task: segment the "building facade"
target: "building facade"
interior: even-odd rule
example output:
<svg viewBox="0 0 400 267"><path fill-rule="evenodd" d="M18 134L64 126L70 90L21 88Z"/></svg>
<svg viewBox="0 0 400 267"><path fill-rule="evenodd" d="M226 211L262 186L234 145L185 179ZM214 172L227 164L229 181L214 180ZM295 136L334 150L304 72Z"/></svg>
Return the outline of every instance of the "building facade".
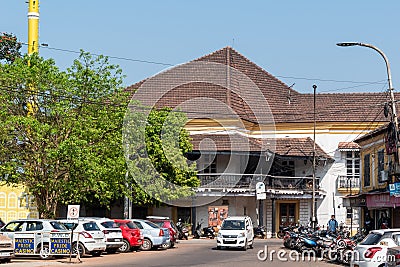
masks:
<svg viewBox="0 0 400 267"><path fill-rule="evenodd" d="M335 214L338 221L359 228L360 208L347 206L346 197L358 194L360 187L360 147L351 141L386 123L387 119L383 116L377 116L381 108L377 104L386 102L386 95L377 93L302 94L289 87L230 47L227 47L182 65L177 68L188 66L192 72L184 72L185 83L174 83L174 79L183 79L177 75L167 75L174 72L174 68L148 79L168 77L168 84L175 84L165 93L158 86L148 87L144 86L148 80L140 82L127 88L134 97L140 94L143 105L178 108L186 113L189 119L185 127L190 133L195 150L188 157L197 164L201 185L196 191L196 198L206 204L194 207L169 207L138 209L141 215L160 215L189 218L193 224L199 221L210 224L226 213L230 215L249 215L256 222L267 227L270 236L274 236L281 225L302 224L309 224L312 214L312 201L315 201L317 222L325 227L331 215ZM201 72L211 77L223 77L225 84L206 82L197 78L192 63L218 64L224 66L216 72L213 67ZM256 185L260 182L264 183L266 191L265 199L256 199ZM263 98L269 105L266 113L259 98ZM133 210L133 216L140 215ZM249 105L252 100L257 105ZM209 99L216 100L214 105ZM247 76L244 80L240 75Z"/></svg>

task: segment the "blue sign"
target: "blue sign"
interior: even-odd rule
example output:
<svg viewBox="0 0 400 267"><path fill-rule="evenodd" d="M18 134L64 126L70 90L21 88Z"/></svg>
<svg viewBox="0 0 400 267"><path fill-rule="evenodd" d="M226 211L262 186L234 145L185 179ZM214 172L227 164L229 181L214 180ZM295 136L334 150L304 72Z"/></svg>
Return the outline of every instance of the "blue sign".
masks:
<svg viewBox="0 0 400 267"><path fill-rule="evenodd" d="M400 195L400 182L395 182L397 183L389 184L389 188L390 196L396 195Z"/></svg>
<svg viewBox="0 0 400 267"><path fill-rule="evenodd" d="M53 233L50 239L50 254L63 255L69 255L71 250L71 244L70 235L68 234L58 233Z"/></svg>
<svg viewBox="0 0 400 267"><path fill-rule="evenodd" d="M35 239L33 238L18 238L20 237L16 238L15 237L14 242L15 254L34 254L35 252Z"/></svg>

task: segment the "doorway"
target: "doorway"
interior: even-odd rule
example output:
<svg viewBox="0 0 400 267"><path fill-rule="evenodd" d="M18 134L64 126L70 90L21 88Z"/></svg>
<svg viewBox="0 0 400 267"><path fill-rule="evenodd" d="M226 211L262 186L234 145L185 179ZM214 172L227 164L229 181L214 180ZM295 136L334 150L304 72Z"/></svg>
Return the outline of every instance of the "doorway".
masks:
<svg viewBox="0 0 400 267"><path fill-rule="evenodd" d="M279 225L282 226L292 226L296 224L297 220L297 203L280 203L279 206Z"/></svg>

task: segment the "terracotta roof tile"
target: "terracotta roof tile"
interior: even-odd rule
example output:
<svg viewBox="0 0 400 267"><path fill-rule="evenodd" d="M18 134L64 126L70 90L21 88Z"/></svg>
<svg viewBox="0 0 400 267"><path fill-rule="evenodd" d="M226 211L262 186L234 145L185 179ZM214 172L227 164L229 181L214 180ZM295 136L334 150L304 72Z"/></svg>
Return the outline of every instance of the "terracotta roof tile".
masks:
<svg viewBox="0 0 400 267"><path fill-rule="evenodd" d="M313 122L313 94L302 94L294 90L269 73L258 66L230 47L226 47L192 61L194 62L206 61L228 65L247 75L258 87L269 104L275 122ZM240 78L233 76L230 80L230 88L236 88L240 95L221 86L198 82L193 82L179 86L169 92L156 102L157 107L168 106L174 108L183 104L183 110L191 113L190 117L226 117L226 110L208 104L207 99L213 99L231 108L230 112L238 115L241 119L257 123L271 121L269 114L262 113L262 118L256 117L249 104L243 99L243 95L252 95L249 88L242 87ZM382 113L382 104L388 100L387 93L348 93L322 94L316 93L316 120L327 122L370 122L374 121L387 122ZM127 91L133 92L143 84L145 80L126 88ZM264 102L255 97L250 99L252 107ZM150 93L144 96L151 104L154 96ZM193 104L192 99L203 101L203 105ZM220 73L205 73L209 75L228 75L222 72Z"/></svg>
<svg viewBox="0 0 400 267"><path fill-rule="evenodd" d="M234 134L194 134L190 136L192 140L193 150L198 151L221 151L244 152L248 151L253 152L265 152L269 150L281 156L302 157L311 157L313 154L313 140L310 138L290 138L262 139L249 137L236 133ZM316 156L326 158L331 158L321 147L316 144Z"/></svg>

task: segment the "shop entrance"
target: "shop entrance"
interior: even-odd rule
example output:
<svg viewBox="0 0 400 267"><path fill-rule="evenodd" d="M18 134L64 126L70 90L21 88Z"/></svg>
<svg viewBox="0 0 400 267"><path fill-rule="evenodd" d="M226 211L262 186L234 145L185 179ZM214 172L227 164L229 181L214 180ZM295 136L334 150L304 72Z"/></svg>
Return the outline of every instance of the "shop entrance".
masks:
<svg viewBox="0 0 400 267"><path fill-rule="evenodd" d="M297 203L280 203L279 208L279 218L280 226L291 226L296 224L297 219L296 217Z"/></svg>

